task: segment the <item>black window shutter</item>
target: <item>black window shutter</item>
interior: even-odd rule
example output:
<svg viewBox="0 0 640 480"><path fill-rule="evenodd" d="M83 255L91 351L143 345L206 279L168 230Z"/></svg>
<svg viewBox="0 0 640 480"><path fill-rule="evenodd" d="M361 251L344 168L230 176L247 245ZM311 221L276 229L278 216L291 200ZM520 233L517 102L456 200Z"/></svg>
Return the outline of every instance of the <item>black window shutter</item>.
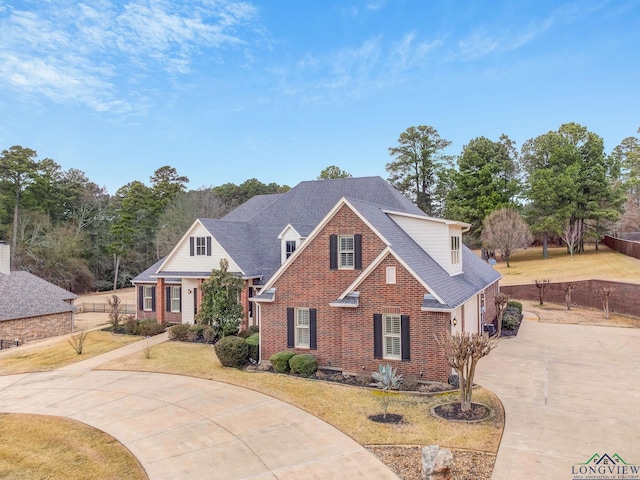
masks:
<svg viewBox="0 0 640 480"><path fill-rule="evenodd" d="M212 240L210 236L207 236L206 239L206 252L207 256L211 256L212 252Z"/></svg>
<svg viewBox="0 0 640 480"><path fill-rule="evenodd" d="M334 235L330 235L330 269L334 270L338 268L338 254L337 235L333 234Z"/></svg>
<svg viewBox="0 0 640 480"><path fill-rule="evenodd" d="M287 348L294 348L295 339L294 312L294 308L290 307L287 307Z"/></svg>
<svg viewBox="0 0 640 480"><path fill-rule="evenodd" d="M138 285L138 310L142 311L143 309L144 311L144 285L140 285L139 287Z"/></svg>
<svg viewBox="0 0 640 480"><path fill-rule="evenodd" d="M410 336L409 315L401 315L401 347L402 361L410 361Z"/></svg>
<svg viewBox="0 0 640 480"><path fill-rule="evenodd" d="M152 287L151 288L151 293L152 293L151 297L152 303L151 307L151 311L156 311L156 287L154 286Z"/></svg>
<svg viewBox="0 0 640 480"><path fill-rule="evenodd" d="M362 234L354 234L354 269L358 270L362 270Z"/></svg>
<svg viewBox="0 0 640 480"><path fill-rule="evenodd" d="M317 349L317 323L316 319L317 315L317 309L310 309L310 323L309 327L310 331L310 349L315 350Z"/></svg>
<svg viewBox="0 0 640 480"><path fill-rule="evenodd" d="M165 287L165 301L166 311L169 312L171 311L171 288L172 287L169 286Z"/></svg>
<svg viewBox="0 0 640 480"><path fill-rule="evenodd" d="M179 311L182 312L182 296L181 287L178 288L179 302Z"/></svg>
<svg viewBox="0 0 640 480"><path fill-rule="evenodd" d="M374 344L374 358L379 359L383 358L382 357L382 314L374 314L373 319Z"/></svg>
<svg viewBox="0 0 640 480"><path fill-rule="evenodd" d="M194 256L195 252L194 236L189 238L190 248L190 256Z"/></svg>

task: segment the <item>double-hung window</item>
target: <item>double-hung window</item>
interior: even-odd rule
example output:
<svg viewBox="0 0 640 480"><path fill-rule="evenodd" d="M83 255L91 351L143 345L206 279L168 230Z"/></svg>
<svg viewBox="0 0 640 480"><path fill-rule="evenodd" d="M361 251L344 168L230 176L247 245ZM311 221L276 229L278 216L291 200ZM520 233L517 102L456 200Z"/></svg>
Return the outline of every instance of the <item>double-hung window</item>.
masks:
<svg viewBox="0 0 640 480"><path fill-rule="evenodd" d="M296 308L295 313L295 348L310 348L310 312L309 308Z"/></svg>
<svg viewBox="0 0 640 480"><path fill-rule="evenodd" d="M338 259L339 263L338 268L341 269L354 269L354 255L355 251L354 242L354 235L338 235Z"/></svg>
<svg viewBox="0 0 640 480"><path fill-rule="evenodd" d="M170 312L180 312L181 302L181 287L177 286L171 286L170 289Z"/></svg>
<svg viewBox="0 0 640 480"><path fill-rule="evenodd" d="M145 285L143 288L143 310L146 311L152 311L153 309L153 288L154 287Z"/></svg>
<svg viewBox="0 0 640 480"><path fill-rule="evenodd" d="M398 314L385 314L383 317L383 346L384 358L395 359L401 359L401 316Z"/></svg>
<svg viewBox="0 0 640 480"><path fill-rule="evenodd" d="M455 265L460 263L460 237L458 236L451 236L451 263Z"/></svg>
<svg viewBox="0 0 640 480"><path fill-rule="evenodd" d="M196 244L196 255L199 256L204 256L207 254L206 241L206 237L197 237L195 238Z"/></svg>

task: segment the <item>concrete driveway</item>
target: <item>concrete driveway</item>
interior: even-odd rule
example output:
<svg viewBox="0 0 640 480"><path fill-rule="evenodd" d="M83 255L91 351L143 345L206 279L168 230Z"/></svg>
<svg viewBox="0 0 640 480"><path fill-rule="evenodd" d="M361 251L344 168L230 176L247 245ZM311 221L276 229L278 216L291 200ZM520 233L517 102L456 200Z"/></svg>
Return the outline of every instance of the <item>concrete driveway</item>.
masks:
<svg viewBox="0 0 640 480"><path fill-rule="evenodd" d="M640 329L539 323L536 316L526 315L517 338L502 339L499 346L479 362L475 381L496 393L502 401L505 409L506 424L493 475L493 480L522 479L574 479L572 465L586 462L595 454L618 454L626 463L640 465Z"/></svg>
<svg viewBox="0 0 640 480"><path fill-rule="evenodd" d="M116 371L91 371L96 365L143 348L143 341L69 367L51 372L0 376L0 412L29 413L68 417L95 427L115 437L139 459L150 479L329 479L333 478L398 479L395 475L373 455L349 437L321 420L295 407L257 392L217 382L175 375Z"/></svg>

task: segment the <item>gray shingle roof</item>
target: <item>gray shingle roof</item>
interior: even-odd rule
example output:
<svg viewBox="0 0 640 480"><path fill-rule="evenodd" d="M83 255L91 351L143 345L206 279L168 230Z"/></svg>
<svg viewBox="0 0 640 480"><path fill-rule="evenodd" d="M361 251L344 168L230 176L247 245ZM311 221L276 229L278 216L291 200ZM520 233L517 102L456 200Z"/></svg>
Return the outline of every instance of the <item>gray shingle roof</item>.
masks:
<svg viewBox="0 0 640 480"><path fill-rule="evenodd" d="M65 301L77 299L77 295L67 291L26 271L14 271L9 274L0 274L0 320L6 320L31 317L51 314L75 311L75 307Z"/></svg>
<svg viewBox="0 0 640 480"><path fill-rule="evenodd" d="M380 177L366 177L334 180L321 180L302 182L284 194L264 195L256 196L221 219L199 219L203 225L229 254L247 277L260 277L259 284L265 284L281 265L281 243L277 237L289 223L305 238L337 203L343 196L389 241L394 252L444 301L446 305L438 304L439 308L448 309L457 307L501 277L496 271L463 246L463 259L464 273L452 277L382 210L426 216L420 209ZM162 260L135 278L134 283L154 280ZM199 272L161 272L175 277L192 275Z"/></svg>

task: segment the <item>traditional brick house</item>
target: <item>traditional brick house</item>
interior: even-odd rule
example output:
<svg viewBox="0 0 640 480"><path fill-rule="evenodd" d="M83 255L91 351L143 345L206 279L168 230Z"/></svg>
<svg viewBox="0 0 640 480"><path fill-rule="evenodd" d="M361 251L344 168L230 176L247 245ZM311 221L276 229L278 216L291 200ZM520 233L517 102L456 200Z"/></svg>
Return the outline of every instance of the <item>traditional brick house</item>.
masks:
<svg viewBox="0 0 640 480"><path fill-rule="evenodd" d="M220 220L198 219L168 256L135 279L139 297L139 316L154 316L160 320L174 319L192 324L199 300L199 286L223 257L229 260L230 270L242 276L247 284L241 300L245 309L245 324L260 324L262 362L275 352L286 349L315 354L321 365L352 373L375 370L381 362L398 365L400 373L414 375L425 380L447 380L449 371L434 337L443 333L459 330L481 332L483 323L496 317L492 299L498 291L499 274L462 244L461 237L468 224L429 217L379 177L303 182L284 194L255 197Z"/></svg>
<svg viewBox="0 0 640 480"><path fill-rule="evenodd" d="M10 247L3 242L0 242L0 340L11 343L16 342L20 344L27 342L65 334L72 333L75 308L72 303L78 296L25 271L10 271Z"/></svg>

